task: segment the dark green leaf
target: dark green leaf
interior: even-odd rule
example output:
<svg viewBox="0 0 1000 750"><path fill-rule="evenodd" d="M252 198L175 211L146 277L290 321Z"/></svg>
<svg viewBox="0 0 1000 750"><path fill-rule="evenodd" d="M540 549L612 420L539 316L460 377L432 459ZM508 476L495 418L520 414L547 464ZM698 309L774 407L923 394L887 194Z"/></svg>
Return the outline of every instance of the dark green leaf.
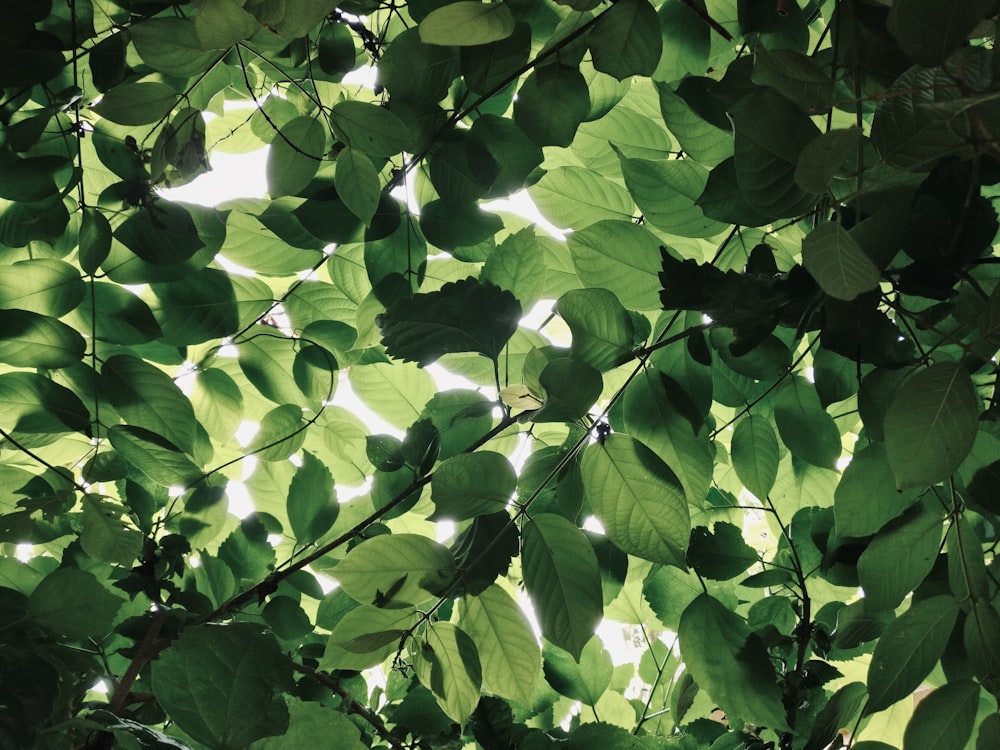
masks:
<svg viewBox="0 0 1000 750"><path fill-rule="evenodd" d="M605 288L573 290L562 295L557 302L556 310L572 331L572 352L575 357L601 371L606 371L631 358L632 350L637 344L632 320L616 296Z"/></svg>
<svg viewBox="0 0 1000 750"><path fill-rule="evenodd" d="M804 265L825 293L835 298L848 301L876 287L881 279L879 270L853 237L838 222L827 222L813 229L802 243L802 260Z"/></svg>
<svg viewBox="0 0 1000 750"><path fill-rule="evenodd" d="M511 294L493 285L470 278L460 281L447 283L437 292L416 294L411 298L398 300L378 318L383 344L390 356L426 365L451 352L477 352L495 360L516 329L521 315L521 306Z"/></svg>
<svg viewBox="0 0 1000 750"><path fill-rule="evenodd" d="M85 642L91 638L100 639L110 633L113 626L113 618L125 601L109 592L91 573L73 568L61 568L46 576L35 588L28 600L27 613L36 623L72 640Z"/></svg>
<svg viewBox="0 0 1000 750"><path fill-rule="evenodd" d="M728 580L735 577L752 565L758 562L758 554L745 542L741 529L727 522L716 522L711 531L705 526L695 527L691 534L690 545L687 551L687 561L701 576L715 580Z"/></svg>
<svg viewBox="0 0 1000 750"><path fill-rule="evenodd" d="M172 87L160 82L148 81L122 84L107 92L92 109L102 117L121 125L136 126L152 123L168 115L178 101L178 96Z"/></svg>
<svg viewBox="0 0 1000 750"><path fill-rule="evenodd" d="M774 418L781 439L793 454L814 465L833 469L842 452L840 434L834 421L821 405L815 391L801 377L793 377L780 387L774 397Z"/></svg>
<svg viewBox="0 0 1000 750"><path fill-rule="evenodd" d="M958 612L958 604L951 596L937 596L912 604L910 609L889 625L877 643L868 670L867 683L869 699L864 712L868 715L876 713L909 696L920 684L939 660L955 623Z"/></svg>
<svg viewBox="0 0 1000 750"><path fill-rule="evenodd" d="M431 485L431 498L436 506L430 520L448 519L459 521L483 514L503 510L510 501L516 487L516 475L509 461L501 454L490 451L479 451L474 453L457 455L443 462L434 473Z"/></svg>
<svg viewBox="0 0 1000 750"><path fill-rule="evenodd" d="M572 142L579 124L587 117L590 109L590 96L586 81L577 68L556 64L551 64L534 70L520 87L514 106L514 121L539 146L567 146Z"/></svg>
<svg viewBox="0 0 1000 750"><path fill-rule="evenodd" d="M38 313L12 309L0 310L0 362L16 366L53 369L72 366L82 358L87 345L81 335L58 320Z"/></svg>
<svg viewBox="0 0 1000 750"><path fill-rule="evenodd" d="M613 670L611 657L599 638L590 638L577 660L561 648L545 644L543 651L543 669L546 681L561 694L590 706L595 706L611 682Z"/></svg>
<svg viewBox="0 0 1000 750"><path fill-rule="evenodd" d="M257 739L284 732L288 726L288 709L278 693L292 687L292 666L272 636L261 632L259 626L249 623L235 623L227 625L205 625L186 629L178 640L157 659L152 681L153 692L160 703L181 729L194 738L215 748L242 747Z"/></svg>
<svg viewBox="0 0 1000 750"><path fill-rule="evenodd" d="M980 686L972 680L962 680L940 686L919 702L907 726L903 737L904 747L908 750L962 750L971 737L979 706Z"/></svg>
<svg viewBox="0 0 1000 750"><path fill-rule="evenodd" d="M443 250L451 251L457 248L475 245L494 236L503 226L500 217L482 209L474 202L449 203L443 200L435 200L423 206L420 218L420 228L429 243Z"/></svg>
<svg viewBox="0 0 1000 750"><path fill-rule="evenodd" d="M309 182L316 173L321 163L326 147L326 133L320 122L312 117L302 116L285 123L274 135L267 158L266 169L268 189L272 198L298 194Z"/></svg>
<svg viewBox="0 0 1000 750"><path fill-rule="evenodd" d="M603 12L588 37L594 68L621 80L634 75L650 76L659 63L663 42L660 31L660 20L651 4L646 0L620 0L608 10Z"/></svg>

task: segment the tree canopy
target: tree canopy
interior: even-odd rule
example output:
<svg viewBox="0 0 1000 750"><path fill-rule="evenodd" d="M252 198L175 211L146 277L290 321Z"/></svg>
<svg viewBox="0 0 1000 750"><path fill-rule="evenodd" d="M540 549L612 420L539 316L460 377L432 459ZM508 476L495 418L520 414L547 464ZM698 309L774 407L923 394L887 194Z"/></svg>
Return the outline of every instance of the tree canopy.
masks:
<svg viewBox="0 0 1000 750"><path fill-rule="evenodd" d="M1000 90L996 0L528 0L4 0L0 49L0 746L47 749L427 748L660 750L1000 748L1000 411L998 407ZM198 180L216 155L264 149L268 195L205 206L170 199L165 189ZM500 200L523 191L564 237L554 236Z"/></svg>

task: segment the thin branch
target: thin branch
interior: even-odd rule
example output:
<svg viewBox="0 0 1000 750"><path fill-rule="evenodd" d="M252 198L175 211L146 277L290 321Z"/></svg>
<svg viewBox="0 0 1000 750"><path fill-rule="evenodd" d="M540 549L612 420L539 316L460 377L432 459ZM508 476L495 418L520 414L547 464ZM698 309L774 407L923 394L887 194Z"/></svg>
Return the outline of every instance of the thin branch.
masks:
<svg viewBox="0 0 1000 750"><path fill-rule="evenodd" d="M692 0L682 0L683 4L694 13L712 29L728 42L734 41L732 35L718 22L710 16L704 8L700 7Z"/></svg>

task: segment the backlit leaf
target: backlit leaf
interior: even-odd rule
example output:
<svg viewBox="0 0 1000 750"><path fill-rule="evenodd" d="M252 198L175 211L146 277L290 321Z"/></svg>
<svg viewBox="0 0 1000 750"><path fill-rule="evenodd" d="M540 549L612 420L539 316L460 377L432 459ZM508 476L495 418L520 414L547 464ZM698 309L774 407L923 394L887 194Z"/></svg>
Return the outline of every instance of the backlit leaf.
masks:
<svg viewBox="0 0 1000 750"><path fill-rule="evenodd" d="M686 568L685 555L690 534L690 522L686 500L679 482L667 466L647 447L628 436L612 434L601 444L590 446L584 454L581 469L588 500L593 511L604 527L609 539L625 552L656 562Z"/></svg>
<svg viewBox="0 0 1000 750"><path fill-rule="evenodd" d="M758 498L766 498L774 485L779 465L779 447L773 428L765 417L748 415L737 423L731 439L731 453L733 465L737 475L747 488Z"/></svg>
<svg viewBox="0 0 1000 750"><path fill-rule="evenodd" d="M539 616L543 635L550 641L569 652L574 658L578 658L584 646L591 638L603 612L603 604L597 558L582 532L562 516L545 513L536 515L524 526L521 558L525 585Z"/></svg>
<svg viewBox="0 0 1000 750"><path fill-rule="evenodd" d="M434 592L443 592L455 577L455 562L451 553L444 547L428 538L414 534L393 534L374 537L352 549L347 555L331 572L346 592L360 603L395 608L424 601Z"/></svg>
<svg viewBox="0 0 1000 750"><path fill-rule="evenodd" d="M428 630L418 649L415 664L415 671L422 684L434 693L443 711L462 726L466 723L479 702L482 682L482 669L476 647L469 635L452 623L438 622Z"/></svg>
<svg viewBox="0 0 1000 750"><path fill-rule="evenodd" d="M491 451L478 451L474 453L457 455L443 462L434 473L431 485L431 498L435 505L435 511L430 519L434 520L446 518L458 521L474 517L481 514L499 511L505 508L514 492L517 477L509 461L501 454Z"/></svg>
<svg viewBox="0 0 1000 750"><path fill-rule="evenodd" d="M850 234L838 222L827 222L817 227L804 239L802 252L803 264L824 291L832 297L848 301L876 287L880 278L879 270Z"/></svg>
<svg viewBox="0 0 1000 750"><path fill-rule="evenodd" d="M513 33L515 25L514 18L509 7L503 2L484 4L476 0L468 1L464 0L437 8L429 13L419 24L420 40L427 44L470 46L485 44L505 39Z"/></svg>
<svg viewBox="0 0 1000 750"><path fill-rule="evenodd" d="M917 372L897 391L888 408L885 419L885 439L887 455L899 489L937 483L952 474L971 449L977 433L979 400L969 375L959 363L940 362Z"/></svg>
<svg viewBox="0 0 1000 750"><path fill-rule="evenodd" d="M93 574L74 568L61 568L52 572L38 583L28 600L27 613L34 621L58 634L77 641L86 641L90 638L101 638L110 633L115 615L124 602L122 598L114 595L98 581Z"/></svg>
<svg viewBox="0 0 1000 750"><path fill-rule="evenodd" d="M814 389L810 388L802 378L796 376L786 381L774 395L774 418L781 439L793 454L814 465L825 468L833 468L841 453L841 444L839 431L833 419L822 407Z"/></svg>
<svg viewBox="0 0 1000 750"><path fill-rule="evenodd" d="M360 219L363 224L369 225L379 203L380 186L378 174L367 155L358 149L347 147L337 157L335 182L339 196L351 212Z"/></svg>
<svg viewBox="0 0 1000 750"><path fill-rule="evenodd" d="M655 70L660 58L663 42L660 31L659 17L648 0L621 0L602 14L587 40L593 57L594 67L599 71L609 74L620 80L633 75L649 75Z"/></svg>
<svg viewBox="0 0 1000 750"><path fill-rule="evenodd" d="M54 368L69 367L82 359L86 346L84 339L74 330L59 320L33 312L13 309L0 310L0 362L20 367Z"/></svg>
<svg viewBox="0 0 1000 750"><path fill-rule="evenodd" d="M282 126L274 136L267 158L266 169L268 189L271 196L275 198L286 195L294 195L307 185L318 169L326 148L326 133L320 122L312 117L302 116L294 119Z"/></svg>

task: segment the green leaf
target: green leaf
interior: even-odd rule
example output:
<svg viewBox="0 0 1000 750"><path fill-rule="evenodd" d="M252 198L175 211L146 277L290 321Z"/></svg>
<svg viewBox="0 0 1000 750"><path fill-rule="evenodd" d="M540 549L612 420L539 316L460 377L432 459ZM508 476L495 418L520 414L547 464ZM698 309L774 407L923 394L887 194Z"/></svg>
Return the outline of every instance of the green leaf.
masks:
<svg viewBox="0 0 1000 750"><path fill-rule="evenodd" d="M463 78L470 91L480 94L485 94L508 81L511 75L527 62L531 49L531 26L523 22L517 22L505 38L478 46L462 46L460 56L460 61Z"/></svg>
<svg viewBox="0 0 1000 750"><path fill-rule="evenodd" d="M918 704L904 734L903 743L904 750L962 750L971 738L979 705L980 685L971 680L960 680L941 686L933 691Z"/></svg>
<svg viewBox="0 0 1000 750"><path fill-rule="evenodd" d="M412 137L404 121L392 111L374 104L355 101L344 101L336 104L330 111L330 121L333 132L345 145L372 156L385 157L393 156L407 148L410 144Z"/></svg>
<svg viewBox="0 0 1000 750"><path fill-rule="evenodd" d="M724 522L716 522L711 532L706 526L697 526L692 531L687 556L688 563L703 577L715 580L728 580L737 576L759 561L758 555L744 540L742 530L734 525Z"/></svg>
<svg viewBox="0 0 1000 750"><path fill-rule="evenodd" d="M609 539L625 552L656 562L686 568L685 556L690 534L690 519L682 487L673 472L647 447L628 436L612 434L601 444L592 445L585 451L581 467L586 495L594 514L601 522Z"/></svg>
<svg viewBox="0 0 1000 750"><path fill-rule="evenodd" d="M969 35L986 13L995 11L995 4L989 0L971 0L961 3L952 3L945 0L902 0L893 4L889 13L887 27L902 49L915 63L928 66L938 65L944 61L952 51L965 43Z"/></svg>
<svg viewBox="0 0 1000 750"><path fill-rule="evenodd" d="M546 681L559 693L590 706L595 706L610 684L613 673L613 666L610 655L599 637L593 637L587 643L578 659L574 659L569 653L562 649L546 643L543 650L543 669Z"/></svg>
<svg viewBox="0 0 1000 750"><path fill-rule="evenodd" d="M988 750L996 745L1000 740L1000 714L991 714L982 720L980 725L976 743L976 750Z"/></svg>
<svg viewBox="0 0 1000 750"><path fill-rule="evenodd" d="M711 237L725 230L725 225L705 216L701 207L695 202L703 192L708 182L708 171L702 166L689 159L676 159L667 161L627 158L619 152L619 158L626 185L645 219L658 228L681 237Z"/></svg>
<svg viewBox="0 0 1000 750"><path fill-rule="evenodd" d="M777 731L788 731L777 678L763 641L750 631L745 621L718 600L706 594L701 594L686 607L680 619L678 631L682 657L692 677L730 717L769 727Z"/></svg>
<svg viewBox="0 0 1000 750"><path fill-rule="evenodd" d="M823 409L815 390L800 377L796 376L787 380L778 390L773 399L775 422L781 439L793 454L811 464L824 468L834 468L842 452L840 434L832 417Z"/></svg>
<svg viewBox="0 0 1000 750"><path fill-rule="evenodd" d="M730 114L734 130L734 151L736 176L741 193L751 208L771 217L791 217L808 210L815 201L815 196L805 192L795 183L794 177L799 157L804 147L820 134L814 123L788 100L771 89L760 88L738 102Z"/></svg>
<svg viewBox="0 0 1000 750"><path fill-rule="evenodd" d="M751 78L754 84L770 87L797 104L805 111L812 114L828 111L833 97L834 81L829 74L823 71L813 59L792 49L779 49L767 50L762 44L755 54L754 67Z"/></svg>
<svg viewBox="0 0 1000 750"><path fill-rule="evenodd" d="M136 51L144 63L154 70L167 75L185 78L199 74L218 57L219 52L211 50L203 50L199 42L194 20L189 18L168 18L160 17L143 20L129 26L129 32Z"/></svg>
<svg viewBox="0 0 1000 750"><path fill-rule="evenodd" d="M48 316L59 317L76 308L84 298L86 289L78 271L68 264L60 261L43 258L15 262L6 266L0 280L0 307L17 309Z"/></svg>
<svg viewBox="0 0 1000 750"><path fill-rule="evenodd" d="M817 715L804 750L821 750L831 744L842 728L852 726L857 719L868 693L863 683L853 682L839 688Z"/></svg>
<svg viewBox="0 0 1000 750"><path fill-rule="evenodd" d="M858 560L857 566L859 581L865 591L866 605L870 605L872 611L891 610L898 606L908 594L920 584L932 569L941 545L942 528L940 511L922 502L917 508L885 526L871 541Z"/></svg>
<svg viewBox="0 0 1000 750"><path fill-rule="evenodd" d="M700 75L705 72L711 50L712 30L683 0L667 0L661 4L658 14L663 42L662 55L652 77L659 87L661 81L677 81L688 75ZM699 11L706 11L704 0L692 0Z"/></svg>
<svg viewBox="0 0 1000 750"><path fill-rule="evenodd" d="M81 360L86 349L86 342L79 333L60 321L48 316L23 310L7 309L0 311L0 361L13 366L52 369L69 367Z"/></svg>
<svg viewBox="0 0 1000 750"><path fill-rule="evenodd" d="M164 487L190 486L203 476L201 469L181 452L179 448L155 433L140 427L128 425L116 425L109 428L107 435L114 449L120 453L136 468L156 483Z"/></svg>
<svg viewBox="0 0 1000 750"><path fill-rule="evenodd" d="M444 98L452 81L459 72L457 48L425 44L419 39L419 28L411 28L395 36L379 62L378 71L378 80L389 92L392 98L399 102L410 102L425 107Z"/></svg>
<svg viewBox="0 0 1000 750"><path fill-rule="evenodd" d="M612 368L631 358L635 346L633 322L616 296L605 288L571 290L562 295L556 303L556 310L572 331L572 352L575 357L603 372Z"/></svg>
<svg viewBox="0 0 1000 750"><path fill-rule="evenodd" d="M419 23L418 27L421 41L426 44L451 45L463 47L486 44L506 39L515 31L515 21L510 9L505 3L499 2L486 4L473 0L452 3L433 10Z"/></svg>
<svg viewBox="0 0 1000 750"><path fill-rule="evenodd" d="M603 380L599 371L593 367L572 357L556 357L546 362L538 378L538 387L543 392L542 405L531 416L532 421L540 423L547 422L572 422L583 417L598 399L603 389ZM530 361L530 355L526 359L526 363Z"/></svg>
<svg viewBox="0 0 1000 750"><path fill-rule="evenodd" d="M911 695L938 662L954 626L959 610L958 603L951 596L935 596L912 604L909 610L887 626L877 643L869 667L867 681L869 700L865 709L865 715L874 714Z"/></svg>
<svg viewBox="0 0 1000 750"><path fill-rule="evenodd" d="M336 6L336 0L283 0L275 9L274 5L265 4L265 8L276 14L280 12L280 16L270 18L274 32L288 39L296 39L305 35L333 11Z"/></svg>
<svg viewBox="0 0 1000 750"><path fill-rule="evenodd" d="M524 613L513 598L501 586L493 584L478 595L462 598L459 607L459 625L475 644L482 667L483 687L493 693L529 706L541 662L541 656L535 636Z"/></svg>
<svg viewBox="0 0 1000 750"><path fill-rule="evenodd" d="M172 87L164 83L152 81L137 82L121 84L108 91L97 104L92 107L101 117L121 125L138 126L153 123L167 116L177 103L179 95Z"/></svg>
<svg viewBox="0 0 1000 750"><path fill-rule="evenodd" d="M86 553L95 559L128 567L133 565L141 552L143 539L140 531L125 524L121 518L126 508L106 502L94 495L86 495L82 498L83 506L82 523L83 527L80 537L80 543Z"/></svg>
<svg viewBox="0 0 1000 750"><path fill-rule="evenodd" d="M363 224L369 225L377 209L381 192L378 173L371 161L365 153L355 148L347 147L338 155L336 163L335 180L338 195L351 212L360 219Z"/></svg>
<svg viewBox="0 0 1000 750"><path fill-rule="evenodd" d="M326 533L337 519L337 515L340 508L337 504L337 498L333 488L333 476L323 463L307 450L302 456L302 465L297 468L288 489L288 519L291 524L295 539L301 544L308 544L317 540Z"/></svg>
<svg viewBox="0 0 1000 750"><path fill-rule="evenodd" d="M779 463L779 446L771 424L765 417L748 414L736 424L731 440L731 455L733 467L744 486L758 498L766 499L774 485L777 475Z"/></svg>
<svg viewBox="0 0 1000 750"><path fill-rule="evenodd" d="M837 299L849 301L878 286L881 274L879 270L853 237L837 221L821 224L812 230L802 243L802 263L826 294Z"/></svg>
<svg viewBox="0 0 1000 750"><path fill-rule="evenodd" d="M856 156L863 137L860 129L856 128L830 130L822 134L804 147L799 157L795 173L795 182L806 192L820 194L826 192L832 179L840 173L845 164L856 163L852 161Z"/></svg>
<svg viewBox="0 0 1000 750"><path fill-rule="evenodd" d="M470 201L452 203L442 200L434 200L421 208L420 227L429 243L443 250L451 251L457 248L475 245L488 240L501 230L503 224L499 216L484 210L477 203Z"/></svg>
<svg viewBox="0 0 1000 750"><path fill-rule="evenodd" d="M341 669L359 670L374 666L383 661L388 654L395 651L403 634L415 626L420 616L413 608L387 609L362 604L347 612L335 626L328 641L320 667L324 670Z"/></svg>
<svg viewBox="0 0 1000 750"><path fill-rule="evenodd" d="M902 514L916 499L916 492L910 489L901 494L896 490L896 481L888 462L884 444L880 442L874 442L856 451L851 462L844 471L834 496L834 508L837 534L844 537L863 537L876 533L890 521Z"/></svg>
<svg viewBox="0 0 1000 750"><path fill-rule="evenodd" d="M449 519L456 521L465 520L483 514L503 510L509 502L516 488L517 477L509 461L501 454L491 451L478 451L474 453L457 455L444 461L434 473L431 484L431 498L435 505L435 510L429 520Z"/></svg>
<svg viewBox="0 0 1000 750"><path fill-rule="evenodd" d="M242 747L259 738L282 733L288 728L288 709L278 693L292 688L292 664L281 651L276 640L254 624L238 622L227 625L203 625L185 629L178 640L157 659L152 679L152 688L158 702L186 734L214 748Z"/></svg>
<svg viewBox="0 0 1000 750"><path fill-rule="evenodd" d="M287 731L283 734L264 738L255 742L250 746L251 750L295 750L307 746L321 738L335 737L339 748L343 750L366 750L367 746L361 740L361 731L347 715L315 701L304 701L294 697L289 703L289 723Z"/></svg>
<svg viewBox="0 0 1000 750"><path fill-rule="evenodd" d="M545 290L545 280L546 268L543 254L540 250L540 244L533 227L528 227L509 236L490 255L484 264L480 278L512 293L524 308L528 309L541 298Z"/></svg>
<svg viewBox="0 0 1000 750"><path fill-rule="evenodd" d="M607 179L594 170L571 166L566 166L548 170L535 184L531 185L528 191L541 213L556 226L582 229L595 222L605 220L630 221L635 211L632 199L620 185Z"/></svg>
<svg viewBox="0 0 1000 750"><path fill-rule="evenodd" d="M586 81L577 68L556 63L543 66L532 71L519 89L514 104L514 122L539 146L567 146L571 144L581 122L588 116L590 108L590 96Z"/></svg>
<svg viewBox="0 0 1000 750"><path fill-rule="evenodd" d="M973 669L973 673L983 681L984 687L994 693L997 689L997 676L1000 672L1000 614L995 607L986 602L974 601L970 612L966 616L963 631L963 642L967 650L969 661Z"/></svg>
<svg viewBox="0 0 1000 750"><path fill-rule="evenodd" d="M283 404L265 413L260 422L260 428L246 447L247 453L255 455L260 461L282 461L287 459L299 450L305 440L302 408L291 404Z"/></svg>
<svg viewBox="0 0 1000 750"><path fill-rule="evenodd" d="M603 612L603 603L597 557L583 533L564 517L549 513L536 514L523 528L521 557L524 581L540 620L543 636L578 659L585 645L592 637Z"/></svg>
<svg viewBox="0 0 1000 750"><path fill-rule="evenodd" d="M613 292L627 309L648 310L660 308L660 288L659 274L661 267L660 240L648 230L630 221L601 220L572 232L567 239L577 275L586 287L607 289Z"/></svg>
<svg viewBox="0 0 1000 750"><path fill-rule="evenodd" d="M383 607L400 607L425 601L430 595L443 593L456 575L454 558L448 549L426 537L414 534L394 534L374 537L353 548L331 572L346 592L357 601Z"/></svg>
<svg viewBox="0 0 1000 750"><path fill-rule="evenodd" d="M971 450L978 427L979 399L967 371L959 363L939 362L919 371L904 383L890 403L885 419L885 439L887 455L899 489L934 484L945 479L955 471Z"/></svg>
<svg viewBox="0 0 1000 750"><path fill-rule="evenodd" d="M73 391L39 374L21 371L0 373L0 419L5 428L19 432L38 433L63 433L71 431L88 432L90 428L90 415L86 406Z"/></svg>
<svg viewBox="0 0 1000 750"><path fill-rule="evenodd" d="M91 573L73 568L60 568L46 576L35 588L28 600L27 613L36 623L72 640L84 642L91 638L101 639L112 631L114 617L125 600L114 595Z"/></svg>
<svg viewBox="0 0 1000 750"><path fill-rule="evenodd" d="M670 132L677 140L687 156L708 167L713 167L733 155L733 139L731 133L707 121L692 109L690 105L669 86L656 80L660 111L664 122L669 123ZM684 7L685 14L690 12Z"/></svg>
<svg viewBox="0 0 1000 750"><path fill-rule="evenodd" d="M962 515L953 520L947 535L948 576L950 587L954 596L961 601L969 600L982 601L988 599L988 581L981 542L967 516Z"/></svg>
<svg viewBox="0 0 1000 750"><path fill-rule="evenodd" d="M101 385L112 404L125 421L161 436L184 452L192 453L196 434L196 422L193 408L190 402L180 389L164 371L145 361L128 355L116 355L105 362L101 371Z"/></svg>
<svg viewBox="0 0 1000 750"><path fill-rule="evenodd" d="M243 394L230 376L223 370L216 368L202 368L194 374L194 384L190 393L191 402L198 419L213 437L222 440L228 439L235 432L241 420L243 411Z"/></svg>
<svg viewBox="0 0 1000 750"><path fill-rule="evenodd" d="M78 240L80 265L85 274L94 275L107 257L111 247L112 229L108 219L98 209L91 207L85 207L82 211Z"/></svg>
<svg viewBox="0 0 1000 750"><path fill-rule="evenodd" d="M591 51L594 66L597 70L613 76L619 80L635 75L647 76L652 74L660 60L663 42L660 30L660 20L652 5L646 0L620 0L609 9L601 14L588 38L588 45Z"/></svg>
<svg viewBox="0 0 1000 750"><path fill-rule="evenodd" d="M115 344L134 345L149 342L161 337L164 333L149 306L139 297L123 287L108 282L92 281L89 293L84 299L78 310L78 327L84 329L93 324L95 339Z"/></svg>
<svg viewBox="0 0 1000 750"><path fill-rule="evenodd" d="M195 16L195 30L201 49L225 49L252 36L260 27L256 18L244 9L245 2L238 0L211 0L200 5Z"/></svg>
<svg viewBox="0 0 1000 750"><path fill-rule="evenodd" d="M257 335L237 345L240 368L247 378L264 397L280 405L290 404L313 407L317 405L313 399L306 396L288 374L293 371L297 345L294 340L275 333Z"/></svg>
<svg viewBox="0 0 1000 750"><path fill-rule="evenodd" d="M511 294L491 284L469 278L444 284L438 292L420 293L392 304L377 320L382 333L382 342L389 356L426 365L451 352L477 352L495 361L516 328L521 316L521 306Z"/></svg>
<svg viewBox="0 0 1000 750"><path fill-rule="evenodd" d="M266 173L268 190L272 198L299 193L310 181L316 173L322 161L326 148L326 133L321 123L313 117L300 116L284 124L275 134L268 152L266 164Z"/></svg>
<svg viewBox="0 0 1000 750"><path fill-rule="evenodd" d="M349 373L349 379L354 392L363 403L392 425L403 430L418 419L426 403L433 397L435 390L434 382L428 373L413 366L400 363L393 364L378 362L362 367L352 367Z"/></svg>
<svg viewBox="0 0 1000 750"><path fill-rule="evenodd" d="M438 622L428 629L418 649L414 665L416 673L422 684L433 692L442 710L459 724L464 726L479 703L482 680L482 669L475 644L469 636L454 624L447 622Z"/></svg>

